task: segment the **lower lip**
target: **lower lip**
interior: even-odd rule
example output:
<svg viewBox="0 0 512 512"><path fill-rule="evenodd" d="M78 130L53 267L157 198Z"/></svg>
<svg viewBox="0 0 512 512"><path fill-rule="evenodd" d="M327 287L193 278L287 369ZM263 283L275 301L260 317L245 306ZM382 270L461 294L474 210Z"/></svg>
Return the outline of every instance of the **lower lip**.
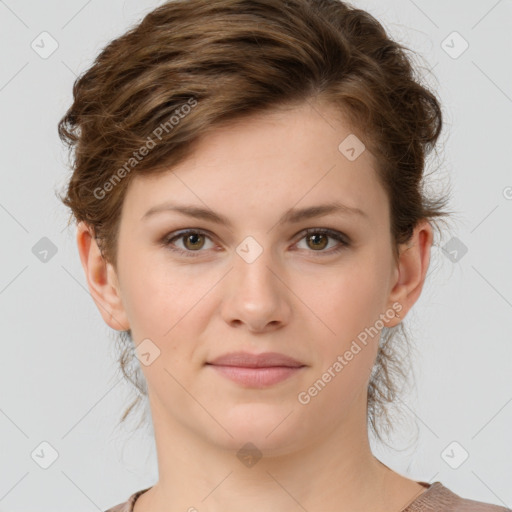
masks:
<svg viewBox="0 0 512 512"><path fill-rule="evenodd" d="M304 367L275 367L253 368L216 365L209 365L225 377L237 383L248 387L259 388L267 387L285 380L294 375Z"/></svg>

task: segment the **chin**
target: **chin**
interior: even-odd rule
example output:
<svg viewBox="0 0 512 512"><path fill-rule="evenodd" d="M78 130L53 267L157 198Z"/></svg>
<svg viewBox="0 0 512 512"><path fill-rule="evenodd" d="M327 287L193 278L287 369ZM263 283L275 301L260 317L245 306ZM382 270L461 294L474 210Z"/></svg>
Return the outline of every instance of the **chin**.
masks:
<svg viewBox="0 0 512 512"><path fill-rule="evenodd" d="M302 434L297 424L297 415L292 406L286 407L281 404L270 405L263 403L249 403L231 407L226 415L217 416L220 422L231 435L219 435L215 442L231 450L238 450L247 443L251 443L267 455L278 455L291 451L293 446L300 443L297 437Z"/></svg>

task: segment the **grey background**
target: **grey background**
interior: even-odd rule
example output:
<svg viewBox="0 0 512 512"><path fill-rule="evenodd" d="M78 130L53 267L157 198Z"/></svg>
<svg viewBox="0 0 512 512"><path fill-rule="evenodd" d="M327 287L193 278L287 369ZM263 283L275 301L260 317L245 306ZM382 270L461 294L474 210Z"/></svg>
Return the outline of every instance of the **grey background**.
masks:
<svg viewBox="0 0 512 512"><path fill-rule="evenodd" d="M1 151L0 222L2 233L0 276L0 311L3 340L0 373L0 511L103 511L157 480L157 469L151 428L132 433L125 427L117 428L117 423L132 394L118 372L113 344L114 334L104 323L89 294L76 247L73 228L66 229L67 212L54 195L68 179L67 154L57 136L56 125L70 103L74 77L88 67L103 46L162 2L134 0L46 1L0 0L0 66ZM452 207L458 211L452 229L432 250L432 263L424 293L405 321L414 335L415 386L402 398L408 417L391 441L398 451L375 445L375 454L389 466L413 479L431 482L438 480L462 496L512 507L512 336L512 278L511 261L512 179L510 149L512 130L512 1L478 1L374 0L352 2L376 15L393 37L424 57L420 65L434 69L428 81L438 91L446 114L439 159L431 164L440 167L434 187L452 183L454 192ZM56 52L44 59L30 45L45 30L59 43ZM41 468L52 452L41 442L48 442L59 455L47 469ZM452 32L457 31L470 46L455 58L464 43ZM470 455L456 470L452 466L459 464L464 450ZM54 247L41 262L43 248Z"/></svg>

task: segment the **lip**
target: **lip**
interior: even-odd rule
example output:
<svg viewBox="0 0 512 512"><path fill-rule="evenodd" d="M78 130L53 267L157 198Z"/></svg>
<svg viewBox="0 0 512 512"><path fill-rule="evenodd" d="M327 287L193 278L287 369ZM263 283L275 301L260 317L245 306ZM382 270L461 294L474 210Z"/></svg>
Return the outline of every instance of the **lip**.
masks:
<svg viewBox="0 0 512 512"><path fill-rule="evenodd" d="M245 352L233 352L219 357L206 364L223 376L234 382L245 387L256 388L263 388L268 387L283 381L298 373L305 365L294 359L283 354L272 352L257 354L253 354Z"/></svg>
<svg viewBox="0 0 512 512"><path fill-rule="evenodd" d="M257 354L253 354L246 352L232 352L218 357L206 363L221 366L232 366L250 368L286 367L292 368L296 368L304 366L302 363L290 357L280 353L273 352L269 352Z"/></svg>

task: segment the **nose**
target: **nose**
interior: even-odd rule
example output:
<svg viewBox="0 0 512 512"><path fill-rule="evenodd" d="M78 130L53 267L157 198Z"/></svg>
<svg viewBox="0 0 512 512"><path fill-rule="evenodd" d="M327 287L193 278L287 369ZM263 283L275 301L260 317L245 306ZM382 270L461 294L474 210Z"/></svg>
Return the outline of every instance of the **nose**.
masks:
<svg viewBox="0 0 512 512"><path fill-rule="evenodd" d="M235 253L234 266L227 276L226 288L222 308L222 315L225 321L232 327L244 327L251 332L267 332L279 329L288 323L291 315L290 295L292 294L286 285L286 281L283 270L273 263L271 250L264 250L254 261L249 262Z"/></svg>

